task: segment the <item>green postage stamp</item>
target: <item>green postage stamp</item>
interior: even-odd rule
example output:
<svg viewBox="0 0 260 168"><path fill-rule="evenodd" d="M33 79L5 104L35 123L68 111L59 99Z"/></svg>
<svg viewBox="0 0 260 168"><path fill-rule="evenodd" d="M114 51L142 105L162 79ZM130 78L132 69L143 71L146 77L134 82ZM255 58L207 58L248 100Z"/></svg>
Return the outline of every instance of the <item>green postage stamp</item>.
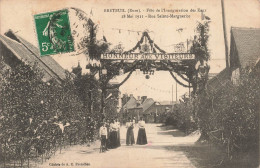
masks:
<svg viewBox="0 0 260 168"><path fill-rule="evenodd" d="M71 33L69 18L67 9L63 9L65 10L62 10L34 15L34 17L39 46L41 56L57 54L58 53L64 53L73 52L74 50L74 46L73 39Z"/></svg>

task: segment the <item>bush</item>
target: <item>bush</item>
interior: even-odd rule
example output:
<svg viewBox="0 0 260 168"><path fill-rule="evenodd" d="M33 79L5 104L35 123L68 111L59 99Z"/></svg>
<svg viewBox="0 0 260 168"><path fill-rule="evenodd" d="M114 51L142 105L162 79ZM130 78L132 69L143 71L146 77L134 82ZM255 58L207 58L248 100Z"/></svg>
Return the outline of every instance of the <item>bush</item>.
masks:
<svg viewBox="0 0 260 168"><path fill-rule="evenodd" d="M240 82L237 86L232 84L231 82L222 87L217 93L209 92L205 91L198 99L198 104L196 112L199 126L204 136L203 140L204 139L208 140L215 144L223 147L226 149L229 160L239 152L245 153L243 152L255 151L258 149L259 127L259 105L260 85L259 87L260 77L259 68L256 68L250 73L244 70L240 78Z"/></svg>
<svg viewBox="0 0 260 168"><path fill-rule="evenodd" d="M43 82L41 73L35 68L35 69L27 65L21 64L11 70L1 71L1 99L0 128L1 132L0 137L1 148L0 153L4 157L4 161L20 159L23 164L23 160L31 157L35 152L39 155L51 153L57 147L61 146L67 142L72 142L77 143L81 139L82 139L85 133L79 132L83 130L87 132L85 119L87 116L84 110L82 103L76 94L76 90L73 81L68 78L61 84L57 84L54 80L47 82Z"/></svg>
<svg viewBox="0 0 260 168"><path fill-rule="evenodd" d="M184 99L186 100L179 103L181 104L176 104L174 107L174 108L173 112L168 115L166 121L166 125L172 125L179 129L179 130L183 131L187 134L192 132L196 130L197 129L197 125L195 124L194 117L194 106L193 99Z"/></svg>
<svg viewBox="0 0 260 168"><path fill-rule="evenodd" d="M179 129L184 131L187 133L197 128L199 128L201 132L201 136L199 141L204 141L215 144L215 145L225 149L227 156L226 158L231 159L238 156L243 153L243 154L258 153L259 145L259 117L260 75L260 71L257 67L250 72L243 69L240 77L240 81L238 85L233 85L230 81L221 87L216 93L205 89L197 98L182 102L176 106L174 112L169 114L166 123L174 125Z"/></svg>

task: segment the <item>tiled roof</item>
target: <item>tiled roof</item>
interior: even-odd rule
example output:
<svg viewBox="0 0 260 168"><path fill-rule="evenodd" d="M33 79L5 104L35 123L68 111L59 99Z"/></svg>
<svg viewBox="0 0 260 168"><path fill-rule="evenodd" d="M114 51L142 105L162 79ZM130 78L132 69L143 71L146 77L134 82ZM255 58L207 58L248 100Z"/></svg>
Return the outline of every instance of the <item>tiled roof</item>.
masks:
<svg viewBox="0 0 260 168"><path fill-rule="evenodd" d="M143 107L143 111L145 114L145 111L149 109L155 102L152 98L148 98L143 102L142 107Z"/></svg>
<svg viewBox="0 0 260 168"><path fill-rule="evenodd" d="M211 79L215 77L215 76L219 74L217 73L209 73L208 76L209 79Z"/></svg>
<svg viewBox="0 0 260 168"><path fill-rule="evenodd" d="M123 109L142 109L143 113L144 112L150 108L155 102L152 98L149 98L145 99L145 100L142 104L138 105L138 103L136 99L136 97L135 99L132 95L129 100L123 107Z"/></svg>
<svg viewBox="0 0 260 168"><path fill-rule="evenodd" d="M231 32L233 35L238 53L240 64L243 68L247 66L251 66L256 64L256 61L258 61L260 56L260 28L236 28L232 27L231 30Z"/></svg>
<svg viewBox="0 0 260 168"><path fill-rule="evenodd" d="M137 107L137 101L132 95L129 100L123 107L123 109L132 109Z"/></svg>
<svg viewBox="0 0 260 168"><path fill-rule="evenodd" d="M15 34L10 30L4 35L0 35L0 39L5 46L19 59L32 66L33 66L35 62L37 62L39 69L43 72L45 80L50 80L51 78L55 78L59 80L60 81L66 78L66 74L64 69L52 58L49 56L40 57L39 53L38 48L37 48L27 41L20 37Z"/></svg>
<svg viewBox="0 0 260 168"><path fill-rule="evenodd" d="M230 79L230 77L229 70L225 68L224 70L223 70L217 75L208 81L207 86L207 87L209 91L213 91L214 92L219 90L220 88L225 86L226 84Z"/></svg>

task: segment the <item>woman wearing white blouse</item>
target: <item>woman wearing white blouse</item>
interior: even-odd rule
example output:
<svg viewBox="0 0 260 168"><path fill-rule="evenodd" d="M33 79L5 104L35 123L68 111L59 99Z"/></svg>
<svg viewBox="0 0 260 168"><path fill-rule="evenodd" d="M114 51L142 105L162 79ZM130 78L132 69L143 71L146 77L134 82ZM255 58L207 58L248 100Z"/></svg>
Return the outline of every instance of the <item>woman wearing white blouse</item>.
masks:
<svg viewBox="0 0 260 168"><path fill-rule="evenodd" d="M117 133L118 127L115 121L115 119L110 125L110 148L113 148L111 149L116 148L118 147L117 140Z"/></svg>
<svg viewBox="0 0 260 168"><path fill-rule="evenodd" d="M147 140L145 128L145 122L141 116L141 119L138 123L139 128L137 140L137 144L142 145L143 145L147 144Z"/></svg>

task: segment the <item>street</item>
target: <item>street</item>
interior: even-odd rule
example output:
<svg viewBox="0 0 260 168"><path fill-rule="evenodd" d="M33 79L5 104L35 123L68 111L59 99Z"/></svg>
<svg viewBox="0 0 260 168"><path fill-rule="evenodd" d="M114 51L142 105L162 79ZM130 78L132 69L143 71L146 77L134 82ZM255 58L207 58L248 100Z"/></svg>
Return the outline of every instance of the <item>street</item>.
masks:
<svg viewBox="0 0 260 168"><path fill-rule="evenodd" d="M162 127L161 124L146 124L146 129L148 144L142 146L140 145L126 146L125 142L126 134L126 129L123 125L121 128L121 147L115 149L111 149L104 153L99 153L100 140L94 143L89 147L80 145L73 146L63 149L61 153L58 152L48 160L39 166L39 168L45 168L50 167L54 168L69 167L76 167L107 168L177 168L195 168L194 162L191 161L185 154L185 150L180 150L179 146L180 147L188 147L193 145L195 141L199 138L199 134L196 133L186 136L181 132L177 130L172 128ZM137 138L138 128L136 126L134 131L135 141Z"/></svg>

